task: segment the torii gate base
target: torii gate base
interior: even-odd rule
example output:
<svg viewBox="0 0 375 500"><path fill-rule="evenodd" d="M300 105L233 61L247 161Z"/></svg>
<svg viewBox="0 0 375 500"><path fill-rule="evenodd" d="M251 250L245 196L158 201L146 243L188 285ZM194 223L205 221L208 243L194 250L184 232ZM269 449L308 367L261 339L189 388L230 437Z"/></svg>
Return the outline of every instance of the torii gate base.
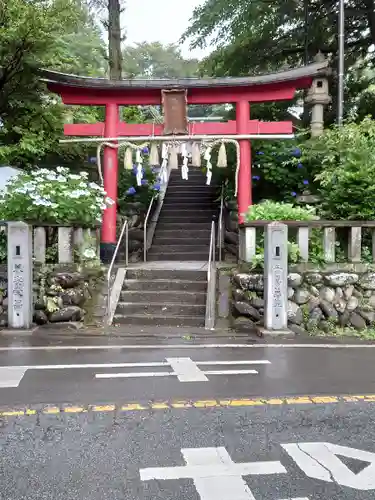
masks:
<svg viewBox="0 0 375 500"><path fill-rule="evenodd" d="M120 137L145 136L169 134L168 126L159 126L151 124L127 124L119 121L119 106L130 105L162 105L167 92L185 93L186 104L212 104L233 103L236 107L236 120L225 123L194 123L194 135L222 135L290 135L293 130L292 122L262 122L250 120L250 103L268 102L293 99L297 89L310 87L313 80L327 73L327 60L303 67L273 74L251 77L204 79L158 80L145 80L137 79L114 82L104 79L86 78L49 71L43 71L43 78L47 83L50 90L60 95L66 105L81 105L106 106L105 123L87 124L65 124L64 133L68 136L96 136L115 140ZM240 223L244 222L244 216L252 202L251 163L251 146L249 140L243 138L238 140L240 145L240 166L238 182L238 214ZM111 260L116 243L116 223L117 203L106 209L103 216L101 244L103 261L107 262ZM113 200L117 201L118 163L117 152L114 148L104 147L104 188ZM192 129L187 131L192 134Z"/></svg>

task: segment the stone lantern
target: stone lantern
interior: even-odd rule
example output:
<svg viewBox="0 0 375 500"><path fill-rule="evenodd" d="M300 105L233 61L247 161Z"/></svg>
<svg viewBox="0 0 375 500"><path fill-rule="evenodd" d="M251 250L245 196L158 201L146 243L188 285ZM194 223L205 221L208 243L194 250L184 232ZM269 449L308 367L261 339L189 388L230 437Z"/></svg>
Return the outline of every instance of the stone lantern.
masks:
<svg viewBox="0 0 375 500"><path fill-rule="evenodd" d="M328 78L325 76L314 78L314 79L310 88L308 91L305 101L311 108L311 119L310 128L312 137L317 137L323 134L324 126L324 107L328 105L331 101L331 97L329 94ZM323 62L325 59L323 54L320 51L314 58L314 62Z"/></svg>

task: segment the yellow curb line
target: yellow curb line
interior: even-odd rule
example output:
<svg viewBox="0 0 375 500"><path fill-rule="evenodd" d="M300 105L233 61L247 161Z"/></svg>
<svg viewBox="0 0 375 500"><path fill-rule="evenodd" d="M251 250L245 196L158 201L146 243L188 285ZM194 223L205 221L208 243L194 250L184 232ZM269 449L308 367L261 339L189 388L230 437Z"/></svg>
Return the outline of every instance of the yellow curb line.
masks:
<svg viewBox="0 0 375 500"><path fill-rule="evenodd" d="M9 409L0 411L0 417L12 417L34 415L38 414L53 415L65 413L68 414L74 414L92 412L99 412L103 413L154 410L201 408L233 408L258 406L275 406L324 404L358 402L375 402L375 395L350 395L346 396L302 396L264 399L264 398L216 399L208 400L187 400L165 401L158 401L146 403L129 403L116 406L111 404L103 405L89 405L87 406L65 405L61 407L55 406L48 406L41 409L27 408L23 410L17 409Z"/></svg>

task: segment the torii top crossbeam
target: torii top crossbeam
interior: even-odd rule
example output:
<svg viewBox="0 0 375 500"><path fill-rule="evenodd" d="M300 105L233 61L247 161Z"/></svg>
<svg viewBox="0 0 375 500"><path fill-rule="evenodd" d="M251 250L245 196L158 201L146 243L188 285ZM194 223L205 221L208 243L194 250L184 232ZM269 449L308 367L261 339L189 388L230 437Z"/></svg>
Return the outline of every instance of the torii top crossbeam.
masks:
<svg viewBox="0 0 375 500"><path fill-rule="evenodd" d="M313 82L327 75L328 69L328 62L324 60L303 67L252 77L221 78L143 79L134 78L118 81L65 74L47 70L41 71L41 78L51 91L60 95L64 104L71 105L97 105L106 107L105 123L87 124L65 124L64 133L68 136L94 136L114 140L121 137L134 137L156 135L164 136L175 135L240 135L240 163L238 197L239 220L243 222L243 216L251 202L251 154L250 141L243 137L249 135L259 137L291 135L293 131L293 122L262 122L250 119L250 103L289 100L294 98L296 90L310 88ZM232 103L236 105L236 120L227 122L188 123L187 114L180 111L188 104L221 104ZM119 105L162 105L164 113L164 125L142 124L127 124L119 120ZM117 200L117 176L118 166L116 149L107 147L104 151L104 186L111 199ZM113 249L116 239L116 204L105 209L102 231L102 243Z"/></svg>

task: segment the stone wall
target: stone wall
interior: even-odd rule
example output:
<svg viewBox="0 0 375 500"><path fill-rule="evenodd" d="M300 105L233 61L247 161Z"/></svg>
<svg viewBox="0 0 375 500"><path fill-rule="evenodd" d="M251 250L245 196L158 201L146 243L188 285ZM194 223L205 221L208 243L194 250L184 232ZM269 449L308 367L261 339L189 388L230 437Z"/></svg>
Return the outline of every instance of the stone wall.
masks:
<svg viewBox="0 0 375 500"><path fill-rule="evenodd" d="M100 321L100 315L95 314L98 309L102 309L103 303L104 273L102 269L98 267L92 267L82 268L78 266L63 270L61 266L51 266L42 267L34 271L34 323L41 325L48 323L57 323L74 321L89 324L95 324Z"/></svg>
<svg viewBox="0 0 375 500"><path fill-rule="evenodd" d="M359 330L375 327L375 272L329 272L320 271L316 272L290 272L288 276L288 324L290 329L296 333L312 333L320 331L327 332L338 327L349 327ZM264 305L264 281L263 274L257 273L244 273L235 271L232 277L232 310L233 326L250 328L263 325Z"/></svg>
<svg viewBox="0 0 375 500"><path fill-rule="evenodd" d="M34 272L33 297L34 309L34 322L40 326L48 323L79 322L91 325L101 323L105 311L106 295L106 287L104 281L104 271L100 268L95 267L82 268L76 265L35 265ZM7 327L7 313L8 305L7 288L8 282L6 265L0 265L0 327Z"/></svg>

